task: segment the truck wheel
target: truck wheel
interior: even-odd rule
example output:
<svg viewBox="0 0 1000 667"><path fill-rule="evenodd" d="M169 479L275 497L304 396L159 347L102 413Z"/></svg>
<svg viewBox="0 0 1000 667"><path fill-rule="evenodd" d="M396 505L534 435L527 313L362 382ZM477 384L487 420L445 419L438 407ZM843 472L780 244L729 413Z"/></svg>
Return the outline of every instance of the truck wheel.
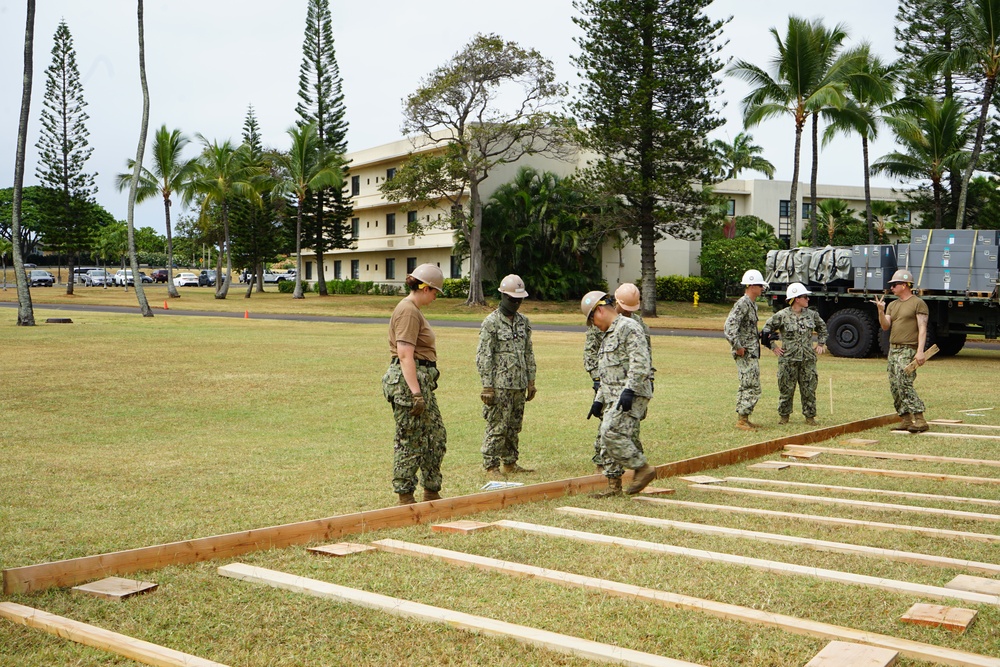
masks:
<svg viewBox="0 0 1000 667"><path fill-rule="evenodd" d="M963 348L966 341L967 335L963 333L958 335L957 333L946 336L939 337L936 342L938 346L940 355L945 356L954 356Z"/></svg>
<svg viewBox="0 0 1000 667"><path fill-rule="evenodd" d="M860 309L848 308L836 312L829 318L827 325L829 330L828 347L833 354L838 357L861 358L867 357L875 340L875 327L869 315Z"/></svg>

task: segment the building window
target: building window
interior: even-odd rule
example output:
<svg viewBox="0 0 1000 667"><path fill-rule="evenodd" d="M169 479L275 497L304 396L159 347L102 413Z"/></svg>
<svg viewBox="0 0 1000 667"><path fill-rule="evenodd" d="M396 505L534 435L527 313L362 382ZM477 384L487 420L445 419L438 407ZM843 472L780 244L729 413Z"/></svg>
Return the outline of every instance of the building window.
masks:
<svg viewBox="0 0 1000 667"><path fill-rule="evenodd" d="M386 216L386 235L396 235L395 220L395 213L387 213Z"/></svg>
<svg viewBox="0 0 1000 667"><path fill-rule="evenodd" d="M779 218L789 218L791 209L790 202L789 200L780 200L779 205Z"/></svg>
<svg viewBox="0 0 1000 667"><path fill-rule="evenodd" d="M385 280L395 280L395 258L386 258L385 263Z"/></svg>
<svg viewBox="0 0 1000 667"><path fill-rule="evenodd" d="M410 275L415 269L417 265L416 262L416 257L407 257L407 274Z"/></svg>
<svg viewBox="0 0 1000 667"><path fill-rule="evenodd" d="M726 216L732 217L736 215L735 209L736 209L735 203L736 205L735 199L728 199L727 204Z"/></svg>
<svg viewBox="0 0 1000 667"><path fill-rule="evenodd" d="M802 207L802 219L807 220L811 218L812 206L811 202L803 202Z"/></svg>
<svg viewBox="0 0 1000 667"><path fill-rule="evenodd" d="M312 280L312 276L313 262L305 262L305 280Z"/></svg>
<svg viewBox="0 0 1000 667"><path fill-rule="evenodd" d="M454 279L458 279L462 278L461 273L462 264L460 256L452 255L450 258L450 278Z"/></svg>
<svg viewBox="0 0 1000 667"><path fill-rule="evenodd" d="M351 176L351 192L352 196L358 196L360 193L360 176Z"/></svg>
<svg viewBox="0 0 1000 667"><path fill-rule="evenodd" d="M898 207L896 214L897 220L909 224L911 221L911 211L902 207Z"/></svg>
<svg viewBox="0 0 1000 667"><path fill-rule="evenodd" d="M351 223L351 235L353 239L359 238L360 232L360 218L352 218Z"/></svg>
<svg viewBox="0 0 1000 667"><path fill-rule="evenodd" d="M386 181L390 180L394 177L396 172L396 168L388 168L386 171Z"/></svg>
<svg viewBox="0 0 1000 667"><path fill-rule="evenodd" d="M354 280L360 280L360 264L359 260L351 260L351 278Z"/></svg>
<svg viewBox="0 0 1000 667"><path fill-rule="evenodd" d="M407 216L407 234L415 234L418 230L417 215L417 211L408 211Z"/></svg>
<svg viewBox="0 0 1000 667"><path fill-rule="evenodd" d="M334 279L339 281L342 277L342 264L341 260L334 260Z"/></svg>

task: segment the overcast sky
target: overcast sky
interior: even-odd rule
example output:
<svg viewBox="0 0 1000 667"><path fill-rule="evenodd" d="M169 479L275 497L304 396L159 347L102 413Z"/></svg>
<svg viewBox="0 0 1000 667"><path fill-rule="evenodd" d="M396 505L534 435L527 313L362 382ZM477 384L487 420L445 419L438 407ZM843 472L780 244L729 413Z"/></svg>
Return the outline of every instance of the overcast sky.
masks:
<svg viewBox="0 0 1000 667"><path fill-rule="evenodd" d="M151 102L149 138L162 123L193 136L198 131L210 139L239 141L248 104L254 106L266 146L285 148L287 128L294 124L306 0L279 2L256 0L174 0L144 3L147 73ZM450 58L477 32L491 32L537 50L554 62L559 78L575 87L579 77L569 58L576 52L573 0L508 0L501 2L458 0L383 0L377 3L331 1L337 56L343 82L349 129L349 150L358 150L400 139L402 98L414 91L423 77ZM113 178L136 153L142 96L138 78L135 2L128 0L41 0L36 9L33 89L25 177L25 185L38 184L35 174L39 121L53 36L60 20L65 20L73 37L88 111L92 154L87 170L97 171L98 199L117 219L126 218L126 196L115 191ZM789 14L823 19L827 25L847 24L852 44L865 39L885 58L893 58L893 28L896 4L890 0L844 0L831 4L808 0L715 0L708 12L718 18L733 16L723 35L730 41L723 55L766 66L775 49L770 26L783 34ZM0 2L0 188L12 185L22 79L25 2ZM839 139L820 153L820 182L842 185L861 185L860 139L855 137ZM776 119L751 130L754 138L777 169L777 179L791 180L794 131L790 119ZM747 93L743 83L724 77L721 103L726 124L715 135L730 140L742 129L739 100ZM148 202L136 207L136 224L164 231L162 203ZM892 150L892 142L883 138L872 147L873 158ZM877 179L875 185L893 185L891 180ZM802 163L808 165L809 151L804 147Z"/></svg>

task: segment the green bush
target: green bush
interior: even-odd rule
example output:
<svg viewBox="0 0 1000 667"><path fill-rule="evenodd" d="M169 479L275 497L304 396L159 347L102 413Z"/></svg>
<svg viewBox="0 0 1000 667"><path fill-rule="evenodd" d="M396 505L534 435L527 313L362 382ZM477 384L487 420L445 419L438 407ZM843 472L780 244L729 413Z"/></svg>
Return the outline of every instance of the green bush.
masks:
<svg viewBox="0 0 1000 667"><path fill-rule="evenodd" d="M470 284L469 277L456 279L445 279L443 283L443 291L442 296L448 298L467 298Z"/></svg>
<svg viewBox="0 0 1000 667"><path fill-rule="evenodd" d="M666 301L692 302L694 293L698 292L700 301L717 301L722 299L711 278L693 276L688 277L672 275L656 277L656 290L657 300Z"/></svg>
<svg viewBox="0 0 1000 667"><path fill-rule="evenodd" d="M277 283L279 293L286 294L290 294L294 293L295 287L295 280L282 280Z"/></svg>
<svg viewBox="0 0 1000 667"><path fill-rule="evenodd" d="M744 272L750 269L756 269L765 272L766 254L758 243L750 238L743 237L731 239L716 239L703 246L699 259L703 276L708 276L713 284L713 293L711 299L707 295L703 295L704 300L722 300L727 287L738 285Z"/></svg>

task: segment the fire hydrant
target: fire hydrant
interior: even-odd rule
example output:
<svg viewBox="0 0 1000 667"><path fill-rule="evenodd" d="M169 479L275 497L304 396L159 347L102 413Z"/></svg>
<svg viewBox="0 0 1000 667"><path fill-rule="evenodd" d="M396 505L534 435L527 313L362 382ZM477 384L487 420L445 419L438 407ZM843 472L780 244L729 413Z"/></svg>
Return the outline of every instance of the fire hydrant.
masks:
<svg viewBox="0 0 1000 667"><path fill-rule="evenodd" d="M698 307L699 299L699 295L697 291L696 290L693 294L693 307L697 308Z"/></svg>

